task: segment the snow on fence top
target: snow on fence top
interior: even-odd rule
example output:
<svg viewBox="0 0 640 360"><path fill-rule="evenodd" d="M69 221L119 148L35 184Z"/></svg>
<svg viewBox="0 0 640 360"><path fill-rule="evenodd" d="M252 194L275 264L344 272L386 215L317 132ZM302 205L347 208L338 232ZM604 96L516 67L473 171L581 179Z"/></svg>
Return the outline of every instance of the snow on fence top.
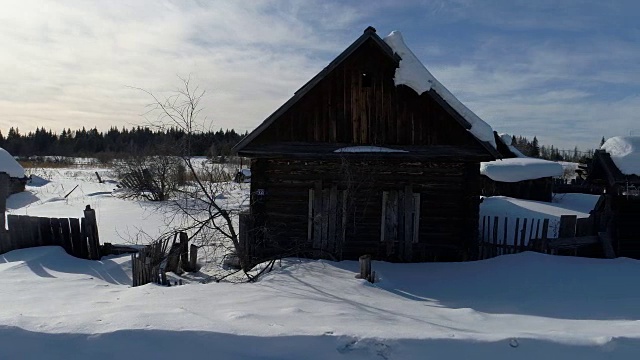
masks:
<svg viewBox="0 0 640 360"><path fill-rule="evenodd" d="M541 178L559 176L563 174L563 167L560 163L534 158L528 158L512 158L487 162L482 162L480 168L480 173L495 181L504 182L516 182Z"/></svg>
<svg viewBox="0 0 640 360"><path fill-rule="evenodd" d="M619 136L610 138L602 145L601 149L606 151L610 155L612 160L621 172L626 175L640 175L640 136Z"/></svg>
<svg viewBox="0 0 640 360"><path fill-rule="evenodd" d="M23 167L16 161L12 155L2 148L0 148L0 172L4 172L8 173L10 177L22 178L26 176L25 175Z"/></svg>
<svg viewBox="0 0 640 360"><path fill-rule="evenodd" d="M401 59L399 66L396 70L394 79L395 85L405 85L410 87L420 95L421 94L432 89L467 121L471 124L470 132L481 141L485 141L490 143L495 148L496 146L492 128L462 103L432 75L406 45L399 31L393 31L383 39Z"/></svg>
<svg viewBox="0 0 640 360"><path fill-rule="evenodd" d="M334 151L336 153L363 153L384 152L405 153L409 151L396 149L392 149L383 147L371 146L353 146L351 147L346 147L340 148Z"/></svg>

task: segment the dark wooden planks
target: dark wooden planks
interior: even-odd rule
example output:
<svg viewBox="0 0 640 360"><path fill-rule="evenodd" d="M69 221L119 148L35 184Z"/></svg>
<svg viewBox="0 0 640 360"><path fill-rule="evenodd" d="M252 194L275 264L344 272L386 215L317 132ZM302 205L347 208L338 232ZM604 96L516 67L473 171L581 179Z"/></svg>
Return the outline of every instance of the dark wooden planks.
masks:
<svg viewBox="0 0 640 360"><path fill-rule="evenodd" d="M86 242L83 238L82 234L81 225L81 219L71 218L69 220L70 228L70 232L72 247L73 255L80 258L88 258L88 254Z"/></svg>
<svg viewBox="0 0 640 360"><path fill-rule="evenodd" d="M412 161L394 161L375 159L358 158L354 159L258 159L252 161L252 190L264 189L266 196L255 200L251 210L258 224L267 224L274 246L290 249L299 245L300 241L309 243L310 248L317 249L356 258L355 253L366 250L378 259L398 260L402 257L414 261L422 261L439 257L454 260L464 258L472 246L477 226L479 206L478 164ZM404 200L406 186L410 186L412 194L407 201L399 201L401 197L392 195L387 201L398 202L393 207L383 206L383 194L401 193ZM390 216L402 220L388 226L383 234L383 219ZM446 250L448 255L435 255L434 251L444 254L439 245L448 243L454 251ZM402 253L398 252L400 239L405 240L405 234L410 243L402 242ZM331 241L341 241L341 246L333 246ZM345 201L338 200L346 195ZM383 215L383 210L391 213Z"/></svg>

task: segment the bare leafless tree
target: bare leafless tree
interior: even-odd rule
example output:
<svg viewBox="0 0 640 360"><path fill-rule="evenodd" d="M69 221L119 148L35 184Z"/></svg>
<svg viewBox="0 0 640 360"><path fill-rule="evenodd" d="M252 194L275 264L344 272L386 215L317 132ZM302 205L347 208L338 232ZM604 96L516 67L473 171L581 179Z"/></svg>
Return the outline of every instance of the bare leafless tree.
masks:
<svg viewBox="0 0 640 360"><path fill-rule="evenodd" d="M185 133L182 143L173 145L180 147L180 157L186 169L186 185L175 188L175 198L166 204L165 213L170 214L169 218L174 232L187 232L190 239L202 247L210 249L218 258L222 258L225 254L232 253L237 256L242 270L250 281L255 277L248 273L253 264L247 257L240 244L236 223L239 207L237 202L230 207L229 195L230 177L222 175L223 171L217 165L194 160L192 156L192 139L194 134L204 130L206 119L202 117L201 102L206 92L193 84L190 77L186 78L179 77L181 85L167 97L161 97L145 89L135 88L150 96L152 101L147 107L145 116L151 125L157 128L177 128ZM166 240L166 235L161 237Z"/></svg>

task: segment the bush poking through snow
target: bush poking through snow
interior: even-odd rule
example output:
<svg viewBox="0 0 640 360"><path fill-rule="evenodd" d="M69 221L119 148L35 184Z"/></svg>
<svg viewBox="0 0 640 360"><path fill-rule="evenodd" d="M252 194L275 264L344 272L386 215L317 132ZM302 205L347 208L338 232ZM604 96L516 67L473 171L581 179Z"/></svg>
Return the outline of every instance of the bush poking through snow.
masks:
<svg viewBox="0 0 640 360"><path fill-rule="evenodd" d="M164 201L171 198L181 185L184 185L186 177L185 172L186 172L183 160L178 157L172 156L133 156L118 161L114 167L115 172L122 188L123 188L122 196L126 198L140 198L151 201Z"/></svg>

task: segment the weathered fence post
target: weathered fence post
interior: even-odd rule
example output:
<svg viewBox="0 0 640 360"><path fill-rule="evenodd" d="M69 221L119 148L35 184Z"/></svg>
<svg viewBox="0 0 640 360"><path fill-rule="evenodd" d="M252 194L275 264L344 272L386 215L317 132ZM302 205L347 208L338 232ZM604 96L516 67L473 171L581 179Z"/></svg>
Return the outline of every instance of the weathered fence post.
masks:
<svg viewBox="0 0 640 360"><path fill-rule="evenodd" d="M499 217L495 215L494 219L493 228L493 257L500 255L499 250L498 232L499 228L498 229L499 221Z"/></svg>
<svg viewBox="0 0 640 360"><path fill-rule="evenodd" d="M179 264L180 260L180 254L181 248L180 244L176 243L176 237L179 235L175 233L173 241L168 253L165 267L165 271L170 272L178 273Z"/></svg>
<svg viewBox="0 0 640 360"><path fill-rule="evenodd" d="M523 223L523 225L520 236L520 244L518 248L517 246L517 251L515 252L519 253L525 251L525 240L527 227L527 223L528 219L526 218L524 218Z"/></svg>
<svg viewBox="0 0 640 360"><path fill-rule="evenodd" d="M99 260L101 256L99 247L100 245L95 210L91 209L90 205L87 205L84 211L85 223L88 231L86 231L89 254L88 258L92 260Z"/></svg>
<svg viewBox="0 0 640 360"><path fill-rule="evenodd" d="M364 255L359 257L360 273L357 277L363 279L364 279L372 283L375 281L372 277L371 266L371 255Z"/></svg>
<svg viewBox="0 0 640 360"><path fill-rule="evenodd" d="M508 247L508 217L505 217L504 220L504 226L503 237L502 246L503 244L502 251L501 255L508 254L509 254Z"/></svg>
<svg viewBox="0 0 640 360"><path fill-rule="evenodd" d="M186 232L180 232L179 234L180 250L180 261L182 269L186 271L188 271L191 269L188 269L190 263L189 262L188 250L189 250L188 244L189 240L188 236Z"/></svg>
<svg viewBox="0 0 640 360"><path fill-rule="evenodd" d="M198 248L195 244L191 244L190 246L190 250L189 254L190 258L189 265L190 271L195 272L197 269L197 258Z"/></svg>
<svg viewBox="0 0 640 360"><path fill-rule="evenodd" d="M138 274L137 263L136 254L131 254L131 258L132 278L132 287L134 287L138 286L137 275Z"/></svg>

